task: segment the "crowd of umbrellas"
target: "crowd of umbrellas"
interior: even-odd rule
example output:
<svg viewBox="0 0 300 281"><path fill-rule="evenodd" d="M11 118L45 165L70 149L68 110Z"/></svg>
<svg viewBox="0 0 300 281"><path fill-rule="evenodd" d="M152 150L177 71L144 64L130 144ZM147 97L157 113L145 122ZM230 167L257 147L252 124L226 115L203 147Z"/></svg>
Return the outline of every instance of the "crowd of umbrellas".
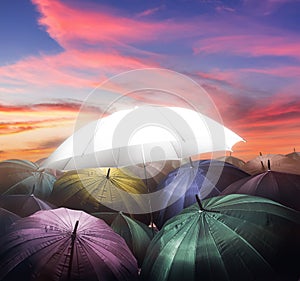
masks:
<svg viewBox="0 0 300 281"><path fill-rule="evenodd" d="M120 168L93 168L74 171L63 171L51 169L40 169L38 164L24 160L8 160L0 162L0 218L1 222L0 261L0 280L94 280L181 280L183 275L187 280L298 280L300 272L299 268L300 232L300 160L294 155L260 155L255 159L245 162L232 156L225 158L193 161L180 165L175 161L168 162L161 175L157 175L151 184L151 191L172 187L174 191L178 185L185 190L184 194L174 203L168 205L168 197L166 192L165 206L151 214L134 214L119 212L102 203L106 200L123 200L115 190L121 189L131 193L147 193L148 189L144 180ZM217 169L222 166L222 171L217 182L213 184L212 174L208 173L208 168ZM136 170L131 167L130 172Z"/></svg>
<svg viewBox="0 0 300 281"><path fill-rule="evenodd" d="M172 141L162 143L170 158L147 162L147 148L152 142L144 144L136 143L126 148L122 143L118 149L110 150L104 145L85 139L86 146L74 148L72 140L67 139L49 158L35 162L19 159L0 161L0 281L31 280L44 281L99 280L103 281L122 280L161 281L193 280L222 281L242 280L249 281L299 281L300 274L300 153L295 152L285 155L274 154L264 155L260 153L257 157L247 162L232 156L194 161L188 156L200 151L191 149L191 142L181 143L181 151L186 161L178 161L176 147ZM229 130L225 130L228 149L241 138ZM112 121L108 118L103 124L100 131L110 135ZM152 193L159 195L144 203L138 198ZM124 164L117 167L112 165L111 156L115 156ZM95 133L95 123L83 129L85 136L90 128ZM206 118L205 122L210 123L216 131L219 125ZM126 165L128 153L132 156L132 165ZM191 114L185 110L176 109L177 113ZM164 117L170 114L169 110L160 112ZM96 153L89 153L91 143ZM216 144L218 149L224 148L221 142ZM142 146L142 154L134 153ZM145 212L134 212L134 210L144 208ZM198 147L197 139L193 144ZM77 148L78 155L73 154ZM204 132L200 137L205 138Z"/></svg>

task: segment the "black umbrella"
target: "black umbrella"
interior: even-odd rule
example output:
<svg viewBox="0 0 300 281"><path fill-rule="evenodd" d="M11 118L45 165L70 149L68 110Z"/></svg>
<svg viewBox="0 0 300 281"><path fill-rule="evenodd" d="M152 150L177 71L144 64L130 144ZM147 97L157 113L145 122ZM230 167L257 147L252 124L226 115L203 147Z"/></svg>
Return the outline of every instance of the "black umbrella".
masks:
<svg viewBox="0 0 300 281"><path fill-rule="evenodd" d="M38 197L42 199L47 199L52 191L54 183L57 180L54 176L44 171L43 169L39 169L38 165L30 161L24 160L13 159L0 162L0 194L10 195L13 194L33 194Z"/></svg>
<svg viewBox="0 0 300 281"><path fill-rule="evenodd" d="M296 210L300 211L300 175L294 174L282 173L269 170L269 171L256 175L241 179L233 183L226 188L221 194L230 194L234 193L254 195L263 197L271 199Z"/></svg>
<svg viewBox="0 0 300 281"><path fill-rule="evenodd" d="M0 209L0 236L1 236L6 232L8 227L15 221L20 218L19 216L5 209L1 208Z"/></svg>
<svg viewBox="0 0 300 281"><path fill-rule="evenodd" d="M21 217L25 217L31 215L37 211L42 210L49 210L53 208L55 208L55 206L42 200L32 194L30 195L4 195L0 196L0 207L8 210L16 214Z"/></svg>

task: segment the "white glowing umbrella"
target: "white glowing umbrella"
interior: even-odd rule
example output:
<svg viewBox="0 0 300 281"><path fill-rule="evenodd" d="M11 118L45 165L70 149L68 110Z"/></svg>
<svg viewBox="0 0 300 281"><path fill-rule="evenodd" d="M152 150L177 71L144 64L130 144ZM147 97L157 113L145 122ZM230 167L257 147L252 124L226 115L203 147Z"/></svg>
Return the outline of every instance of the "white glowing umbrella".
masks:
<svg viewBox="0 0 300 281"><path fill-rule="evenodd" d="M234 144L244 139L219 123L200 113L186 108L172 107L143 106L127 110L122 110L92 122L81 128L66 140L47 158L43 164L44 167L60 169L64 170L93 167L121 167L156 161L169 160L177 160L202 153L217 151L231 150Z"/></svg>

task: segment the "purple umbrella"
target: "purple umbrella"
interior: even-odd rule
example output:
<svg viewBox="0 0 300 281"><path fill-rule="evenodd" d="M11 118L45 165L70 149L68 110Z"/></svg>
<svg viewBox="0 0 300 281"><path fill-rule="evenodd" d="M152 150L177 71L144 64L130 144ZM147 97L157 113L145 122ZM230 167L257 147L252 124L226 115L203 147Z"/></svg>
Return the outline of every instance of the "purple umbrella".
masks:
<svg viewBox="0 0 300 281"><path fill-rule="evenodd" d="M25 217L31 215L37 211L42 210L49 210L55 208L55 206L40 199L33 195L34 194L28 195L23 195L19 194L21 195L4 195L0 196L0 207L9 210L9 211L14 213L21 217Z"/></svg>
<svg viewBox="0 0 300 281"><path fill-rule="evenodd" d="M171 172L169 174L160 184L157 188L163 190L164 202L165 205L160 208L162 209L154 214L154 222L160 229L167 220L181 212L185 208L195 203L196 203L195 194L199 194L200 198L203 199L219 195L228 185L238 180L250 176L248 174L237 167L231 164L216 160L202 160L198 161L195 161L185 164ZM182 195L174 202L172 202L173 198L177 193Z"/></svg>
<svg viewBox="0 0 300 281"><path fill-rule="evenodd" d="M82 211L71 210L65 208L53 209L55 210L40 211L31 216L16 221L2 239L0 245L0 280L4 281L13 280L61 280L92 281L137 280L138 276L138 269L136 260L130 251L123 238L117 234L102 220L94 217Z"/></svg>
<svg viewBox="0 0 300 281"><path fill-rule="evenodd" d="M269 170L269 171L256 175L245 178L237 181L228 186L222 193L222 195L231 194L233 193L238 194L246 194L258 196L268 198L289 207L300 211L300 175L277 172Z"/></svg>

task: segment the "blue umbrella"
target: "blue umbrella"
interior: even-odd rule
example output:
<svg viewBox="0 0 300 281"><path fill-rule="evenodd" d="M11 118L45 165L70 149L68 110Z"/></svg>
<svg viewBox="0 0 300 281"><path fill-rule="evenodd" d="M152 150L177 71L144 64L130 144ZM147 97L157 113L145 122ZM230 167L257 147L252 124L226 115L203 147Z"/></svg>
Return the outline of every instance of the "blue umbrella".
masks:
<svg viewBox="0 0 300 281"><path fill-rule="evenodd" d="M169 175L159 184L158 189L163 191L162 195L164 198L165 205L159 211L154 214L154 223L160 228L170 218L178 214L185 208L195 203L196 203L195 194L198 194L201 199L209 198L220 194L227 186L236 181L249 176L250 175L235 166L231 164L216 160L200 160L187 163L169 173ZM173 199L175 198L180 198L177 200Z"/></svg>

